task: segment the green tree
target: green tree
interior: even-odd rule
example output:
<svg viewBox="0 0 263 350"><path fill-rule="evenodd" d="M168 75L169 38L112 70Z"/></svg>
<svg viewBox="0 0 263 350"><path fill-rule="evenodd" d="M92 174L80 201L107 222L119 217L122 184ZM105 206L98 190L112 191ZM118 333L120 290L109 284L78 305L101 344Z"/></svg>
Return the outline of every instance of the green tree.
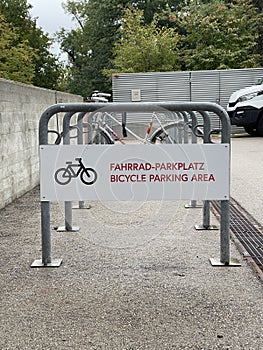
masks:
<svg viewBox="0 0 263 350"><path fill-rule="evenodd" d="M107 91L111 91L111 81L102 73L113 68L112 61L114 57L113 50L115 43L119 41L121 34L120 30L121 20L127 7L129 6L144 11L144 22L147 24L151 23L155 12L161 12L164 8L169 12L176 9L181 0L155 0L151 1L147 0L143 1L99 0L80 0L78 1L68 0L65 6L65 10L73 16L79 25L79 29L68 32L62 30L58 35L61 42L62 50L68 53L70 61L71 78L69 80L69 89L73 92L88 96L92 91L97 89ZM169 21L168 16L158 17L158 27L169 24L174 25L174 22Z"/></svg>
<svg viewBox="0 0 263 350"><path fill-rule="evenodd" d="M156 14L161 15L159 14L167 12L166 13L178 11L183 5L185 1L179 0L140 0L132 2L131 1L131 5L134 9L138 9L143 11L143 15L145 24L150 24ZM163 25L170 26L172 22L169 21L169 18L162 17L158 17L158 25Z"/></svg>
<svg viewBox="0 0 263 350"><path fill-rule="evenodd" d="M178 54L176 48L178 40L178 36L174 29L165 27L159 28L158 25L158 18L156 14L150 24L144 24L143 11L127 9L123 20L121 32L122 36L121 40L117 43L115 45L113 52L115 56L113 63L115 69L119 72L140 72L169 71L176 70L179 68L178 59Z"/></svg>
<svg viewBox="0 0 263 350"><path fill-rule="evenodd" d="M85 97L89 96L93 90L111 91L111 82L103 75L102 70L111 68L112 50L113 45L119 37L119 19L123 12L123 8L125 5L125 1L115 0L98 1L94 0L87 1L82 0L78 1L66 1L65 10L73 16L79 25L77 29L67 32L64 29L57 34L60 39L62 50L68 54L71 74L68 81L69 91L80 94Z"/></svg>
<svg viewBox="0 0 263 350"><path fill-rule="evenodd" d="M87 96L95 89L110 91L112 82L102 73L111 71L115 67L121 70L138 70L138 61L142 69L144 45L148 45L149 56L148 63L144 65L145 70L188 69L209 69L254 67L260 64L260 44L259 32L262 27L262 18L256 5L262 3L258 0L253 0L253 7L250 0L141 0L134 1L106 0L68 0L65 6L66 11L73 16L79 25L78 29L67 32L63 30L58 34L62 49L69 54L69 62L68 89L72 92ZM131 30L129 38L131 43L136 41L144 44L132 47L134 60L128 48L122 52L128 39L128 28L124 36L122 20L127 7L144 12L140 24L140 31ZM160 40L156 46L156 40L166 28L173 28L173 36L167 31L169 40L164 40L166 45L162 45ZM169 50L163 51L165 55L160 54L168 44ZM129 65L124 64L125 60L134 63ZM178 65L178 55L180 59L180 65ZM152 41L150 46L150 37Z"/></svg>
<svg viewBox="0 0 263 350"><path fill-rule="evenodd" d="M259 31L259 35L257 48L257 52L260 56L260 64L262 67L263 63L263 28L261 25L258 29ZM252 4L254 5L257 10L257 11L262 17L263 11L263 1L261 0L252 0Z"/></svg>
<svg viewBox="0 0 263 350"><path fill-rule="evenodd" d="M189 2L188 6L181 12L181 23L185 30L185 34L181 41L181 46L182 68L190 70L242 68L249 68L259 66L260 55L257 52L257 41L259 36L258 29L262 27L262 16L259 15L250 0L237 0L234 2L226 2L222 0L211 1L207 4L203 4L196 0Z"/></svg>
<svg viewBox="0 0 263 350"><path fill-rule="evenodd" d="M36 20L31 18L29 10L33 7L27 3L27 0L0 0L0 12L5 18L7 22L16 34L15 38L13 38L13 46L21 45L23 43L27 42L27 44L37 55L32 55L32 62L34 65L34 74L32 82L35 85L52 89L57 87L57 81L59 77L59 65L56 57L50 53L50 47L52 43L51 39L45 34L41 28L37 28L36 24Z"/></svg>
<svg viewBox="0 0 263 350"><path fill-rule="evenodd" d="M34 59L37 57L36 51L30 47L27 41L19 42L17 40L18 34L10 26L6 21L3 15L0 14L0 76L1 78L13 80L29 84L33 82L35 71Z"/></svg>

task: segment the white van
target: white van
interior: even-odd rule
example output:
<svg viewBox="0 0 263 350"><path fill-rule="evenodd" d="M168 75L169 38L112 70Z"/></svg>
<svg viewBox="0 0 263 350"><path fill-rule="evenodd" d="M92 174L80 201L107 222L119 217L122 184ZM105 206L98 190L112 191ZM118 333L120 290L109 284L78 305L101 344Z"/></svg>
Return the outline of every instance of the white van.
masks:
<svg viewBox="0 0 263 350"><path fill-rule="evenodd" d="M230 97L229 102L227 106L227 111L229 115L232 126L233 125L244 127L245 131L252 135L256 135L263 136L263 79L260 79L259 84L255 85L235 91Z"/></svg>

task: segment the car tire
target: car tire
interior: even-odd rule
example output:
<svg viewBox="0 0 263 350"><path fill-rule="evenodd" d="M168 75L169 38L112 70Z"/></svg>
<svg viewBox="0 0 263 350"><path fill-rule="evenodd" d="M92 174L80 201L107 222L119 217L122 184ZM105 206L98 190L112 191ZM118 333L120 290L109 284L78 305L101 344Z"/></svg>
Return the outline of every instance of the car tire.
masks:
<svg viewBox="0 0 263 350"><path fill-rule="evenodd" d="M247 126L243 128L245 129L245 130L249 135L253 136L256 136L257 134L257 133L255 129L255 128Z"/></svg>
<svg viewBox="0 0 263 350"><path fill-rule="evenodd" d="M263 137L263 115L262 113L258 121L256 131L257 135Z"/></svg>

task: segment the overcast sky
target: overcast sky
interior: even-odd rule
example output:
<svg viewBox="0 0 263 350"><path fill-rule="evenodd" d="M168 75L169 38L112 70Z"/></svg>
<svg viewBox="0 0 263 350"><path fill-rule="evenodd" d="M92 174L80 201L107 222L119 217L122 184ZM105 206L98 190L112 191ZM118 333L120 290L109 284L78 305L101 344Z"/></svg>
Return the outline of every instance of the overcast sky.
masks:
<svg viewBox="0 0 263 350"><path fill-rule="evenodd" d="M67 15L64 11L61 4L66 2L66 0L28 0L28 3L32 5L33 7L30 12L33 18L38 17L37 22L37 26L42 28L44 32L53 35L60 29L62 28L70 29L75 27L75 22L71 20L71 16ZM58 45L54 45L53 52L57 54L59 53Z"/></svg>

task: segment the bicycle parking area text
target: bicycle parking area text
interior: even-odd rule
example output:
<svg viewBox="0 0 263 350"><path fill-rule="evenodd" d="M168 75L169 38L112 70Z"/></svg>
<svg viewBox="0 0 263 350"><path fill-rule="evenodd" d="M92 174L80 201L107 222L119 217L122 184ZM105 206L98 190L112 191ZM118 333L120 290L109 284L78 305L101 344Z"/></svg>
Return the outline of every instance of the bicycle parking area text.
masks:
<svg viewBox="0 0 263 350"><path fill-rule="evenodd" d="M153 164L149 163L110 163L110 169L111 173L110 178L110 182L157 182L162 182L181 181L185 182L190 181L215 181L215 176L211 173L195 173L189 176L187 172L190 170L194 170L205 171L205 162L200 162L182 163L172 162L174 163L168 162L170 163L157 163ZM149 174L145 173L138 175L134 174L118 174L119 171L134 171L132 172L143 170L147 172L154 170L154 169L158 171L158 173L151 173ZM175 173L162 173L162 171L178 171ZM186 172L184 173L178 173L180 170ZM117 174L112 174L112 172L117 172Z"/></svg>
<svg viewBox="0 0 263 350"><path fill-rule="evenodd" d="M136 200L140 201L151 200L172 200L179 199L216 200L229 199L229 144L175 144L171 145L68 145L58 146L50 145L40 146L41 184L41 201L99 200L114 200L123 201Z"/></svg>

